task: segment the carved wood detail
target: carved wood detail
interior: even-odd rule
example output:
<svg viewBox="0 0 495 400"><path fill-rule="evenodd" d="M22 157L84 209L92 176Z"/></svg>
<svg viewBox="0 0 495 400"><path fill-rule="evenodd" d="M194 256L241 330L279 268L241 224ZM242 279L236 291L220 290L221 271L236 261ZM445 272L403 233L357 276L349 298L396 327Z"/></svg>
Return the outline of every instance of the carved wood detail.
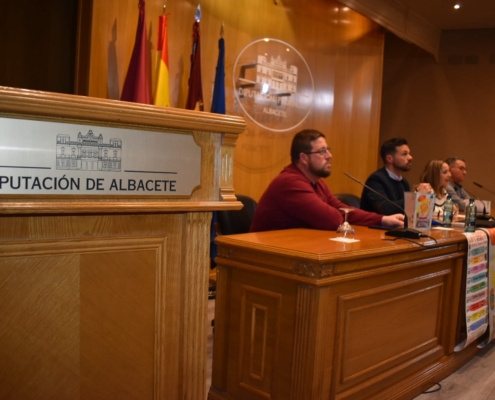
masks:
<svg viewBox="0 0 495 400"><path fill-rule="evenodd" d="M334 264L324 264L322 265L314 263L300 262L294 262L293 265L294 272L300 275L312 278L328 277L334 274Z"/></svg>

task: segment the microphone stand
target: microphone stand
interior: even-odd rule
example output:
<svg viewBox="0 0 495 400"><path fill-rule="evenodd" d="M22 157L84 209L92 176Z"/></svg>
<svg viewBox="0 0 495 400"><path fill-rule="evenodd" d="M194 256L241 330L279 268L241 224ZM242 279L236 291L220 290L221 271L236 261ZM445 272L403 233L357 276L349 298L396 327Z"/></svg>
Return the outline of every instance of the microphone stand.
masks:
<svg viewBox="0 0 495 400"><path fill-rule="evenodd" d="M493 194L495 194L495 192L487 188L476 182L473 182L473 184L483 189L488 191L489 192Z"/></svg>
<svg viewBox="0 0 495 400"><path fill-rule="evenodd" d="M386 231L384 235L400 238L419 239L423 233L421 231L410 228L408 228L408 219L407 214L404 209L394 202L372 188L358 180L358 179L349 174L344 171L344 174L353 180L369 190L376 194L383 199L397 207L404 215L404 228L398 228Z"/></svg>

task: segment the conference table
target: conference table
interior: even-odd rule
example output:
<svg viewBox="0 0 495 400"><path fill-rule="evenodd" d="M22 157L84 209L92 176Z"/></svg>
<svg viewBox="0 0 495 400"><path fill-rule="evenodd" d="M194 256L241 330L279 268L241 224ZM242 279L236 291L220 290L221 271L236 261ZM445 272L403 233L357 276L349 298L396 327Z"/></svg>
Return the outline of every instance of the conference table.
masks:
<svg viewBox="0 0 495 400"><path fill-rule="evenodd" d="M411 399L451 373L478 353L477 341L461 351L454 351L457 342L462 339L462 321L463 273L466 263L467 241L461 230L432 230L424 233L428 236L417 240L406 240L385 236L385 231L356 226L355 242L336 241L336 232L305 229L294 229L218 237L217 282L212 382L208 399L309 399Z"/></svg>

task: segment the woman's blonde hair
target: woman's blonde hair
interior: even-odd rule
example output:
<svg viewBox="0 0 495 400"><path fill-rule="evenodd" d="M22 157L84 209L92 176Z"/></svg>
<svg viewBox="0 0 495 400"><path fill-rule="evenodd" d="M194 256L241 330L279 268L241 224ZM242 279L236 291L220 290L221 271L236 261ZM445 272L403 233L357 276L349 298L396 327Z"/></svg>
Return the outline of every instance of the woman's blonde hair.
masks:
<svg viewBox="0 0 495 400"><path fill-rule="evenodd" d="M446 163L442 160L432 160L427 163L423 172L420 177L420 183L429 183L433 189L436 196L439 198L444 196L446 188L440 185L440 178L443 164Z"/></svg>

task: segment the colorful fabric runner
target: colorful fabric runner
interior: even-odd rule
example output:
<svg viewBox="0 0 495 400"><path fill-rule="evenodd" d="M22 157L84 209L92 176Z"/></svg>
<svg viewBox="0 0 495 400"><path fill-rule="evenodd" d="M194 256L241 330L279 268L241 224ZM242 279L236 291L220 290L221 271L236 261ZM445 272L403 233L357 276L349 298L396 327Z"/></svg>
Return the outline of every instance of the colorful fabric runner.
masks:
<svg viewBox="0 0 495 400"><path fill-rule="evenodd" d="M468 242L466 285L466 298L465 311L467 334L467 338L455 346L455 351L460 351L486 332L487 328L487 315L488 311L487 302L488 289L487 288L488 282L487 275L488 271L487 248L488 242L486 233L480 229L472 233L464 233Z"/></svg>
<svg viewBox="0 0 495 400"><path fill-rule="evenodd" d="M486 339L481 343L479 347L483 347L490 342L495 338L495 228L485 229L485 228L481 230L483 230L486 234L488 238L488 258L487 256L488 264L488 300L487 298L488 306L488 335Z"/></svg>

